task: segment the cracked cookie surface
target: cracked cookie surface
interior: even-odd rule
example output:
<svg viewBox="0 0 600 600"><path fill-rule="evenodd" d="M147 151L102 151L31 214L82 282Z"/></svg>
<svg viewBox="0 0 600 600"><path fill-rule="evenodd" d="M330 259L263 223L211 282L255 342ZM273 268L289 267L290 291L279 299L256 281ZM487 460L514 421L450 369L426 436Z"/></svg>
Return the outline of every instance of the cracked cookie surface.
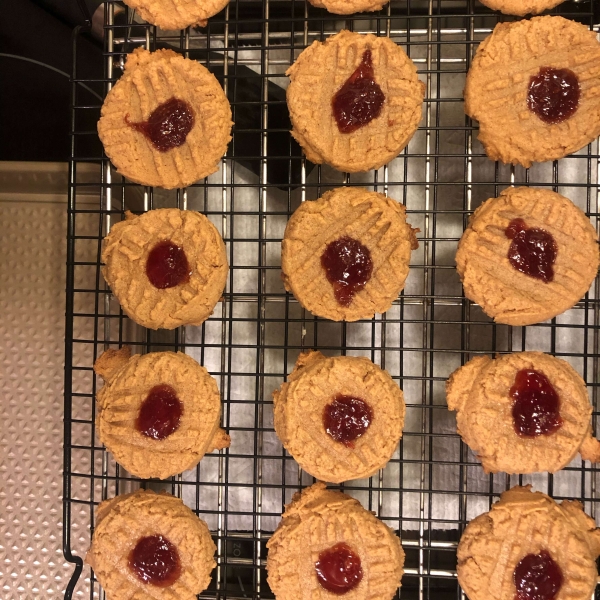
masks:
<svg viewBox="0 0 600 600"><path fill-rule="evenodd" d="M487 200L473 214L459 242L456 257L457 270L463 284L465 295L480 305L483 311L497 322L512 325L529 325L555 317L572 307L585 295L597 274L600 256L597 235L587 216L568 199L550 190L520 187L505 189L499 197ZM554 274L552 281L545 282L519 271L512 266L507 255L512 242L506 234L506 229L514 219L522 219L529 228L537 228L550 233L556 242L557 250L553 266Z"/></svg>
<svg viewBox="0 0 600 600"><path fill-rule="evenodd" d="M141 478L166 478L192 468L209 452L229 446L230 438L219 426L221 411L220 395L214 378L191 357L183 353L159 352L130 356L128 346L118 351L108 350L99 357L94 366L94 371L105 379L105 384L97 394L97 410L96 425L100 440L114 456L116 461L129 472ZM181 415L175 430L164 438L157 439L142 433L136 425L142 406L155 386L169 386L175 393L180 405Z"/></svg>
<svg viewBox="0 0 600 600"><path fill-rule="evenodd" d="M138 12L148 22L165 30L174 30L183 29L190 26L206 26L207 19L217 14L228 4L230 0L124 0L125 4Z"/></svg>
<svg viewBox="0 0 600 600"><path fill-rule="evenodd" d="M303 202L291 217L287 225L282 243L282 275L286 289L292 292L301 305L316 315L336 321L354 321L373 317L374 313L382 313L388 310L403 288L409 269L411 251L418 247L415 231L406 221L406 210L403 205L381 194L360 188L337 188L324 194L319 200ZM368 249L372 262L372 271L370 278L361 290L355 293L349 305L341 305L322 265L321 258L329 243L345 237L355 239Z"/></svg>
<svg viewBox="0 0 600 600"><path fill-rule="evenodd" d="M530 14L537 14L561 4L565 0L480 0L482 4L494 10L497 10L505 14L511 15L524 16Z"/></svg>
<svg viewBox="0 0 600 600"><path fill-rule="evenodd" d="M267 544L269 550L267 560L268 582L278 600L324 600L340 596L326 591L320 584L315 571L315 565L320 553L344 542L359 556L362 569L362 579L357 587L342 595L349 600L390 600L396 592L403 574L404 554L399 539L394 532L370 512L364 509L358 501L345 494L327 489L323 483L317 483L295 495L286 510L276 531Z"/></svg>
<svg viewBox="0 0 600 600"><path fill-rule="evenodd" d="M390 0L308 0L312 5L319 8L325 8L329 13L345 15L361 12L370 12L379 10Z"/></svg>
<svg viewBox="0 0 600 600"><path fill-rule="evenodd" d="M600 461L600 444L591 434L591 421L592 409L585 383L576 371L565 361L540 352L520 352L503 355L495 359L484 356L475 357L453 373L447 381L446 390L448 409L457 411L457 429L463 440L477 456L486 472L505 472L511 474L522 474L545 471L554 472L564 468L579 452L584 460ZM513 414L514 399L510 393L520 370L537 371L545 376L558 395L560 417L563 423L557 430L549 434L526 437L518 434L515 429Z"/></svg>
<svg viewBox="0 0 600 600"><path fill-rule="evenodd" d="M185 58L171 50L158 50L151 53L139 47L128 55L123 75L108 93L101 110L101 117L98 123L98 133L107 155L113 164L123 176L137 183L169 189L185 187L215 172L231 138L231 109L224 92L216 78L199 62ZM156 108L173 98L185 101L190 106L194 116L193 126L182 144L165 151L160 151L139 131L129 124L145 122Z"/></svg>
<svg viewBox="0 0 600 600"><path fill-rule="evenodd" d="M326 357L319 352L313 351L299 355L294 369L280 389L274 392L274 426L279 439L302 468L318 479L337 483L352 479L368 477L387 464L395 450L402 435L405 412L403 393L387 372L364 357ZM366 403L372 411L370 424L364 433L350 446L339 441L327 432L323 417L325 409L340 396L358 398Z"/></svg>
<svg viewBox="0 0 600 600"><path fill-rule="evenodd" d="M200 519L179 499L165 493L158 494L149 490L139 490L133 493L117 496L98 505L96 525L90 548L84 561L93 568L95 575L105 591L107 600L195 600L197 595L208 587L211 579L210 574L216 565L214 554L216 550L206 523ZM161 587L141 581L130 568L129 557L139 540L151 536L163 536L176 548L180 567L179 577L169 586Z"/></svg>
<svg viewBox="0 0 600 600"><path fill-rule="evenodd" d="M292 135L302 147L308 159L317 164L326 163L341 171L357 172L380 168L398 155L408 143L417 129L421 117L425 86L418 78L415 65L401 48L388 38L342 31L323 42L316 41L302 53L286 73L291 78L287 92L287 102L293 127ZM332 106L333 97L359 66L367 49L371 51L375 80L385 97L381 113L369 123L350 133L340 133L334 116Z"/></svg>
<svg viewBox="0 0 600 600"><path fill-rule="evenodd" d="M498 24L492 33L480 45L467 75L464 96L466 114L479 121L479 137L489 158L526 167L533 163L559 159L582 148L600 135L600 46L595 33L583 25L559 16L544 16L514 22ZM546 123L528 108L528 97L531 78L537 76L542 68L569 69L578 78L580 93L578 106L574 114L562 122Z"/></svg>
<svg viewBox="0 0 600 600"><path fill-rule="evenodd" d="M105 264L102 272L113 293L117 298L126 314L138 324L151 329L172 329L184 325L200 325L211 315L225 288L228 270L225 245L215 226L203 214L193 211L174 209L155 209L138 216L127 213L124 221L114 224L104 240L102 260ZM169 241L184 251L190 271L188 280L169 288L159 289L152 284L147 275L147 264L150 253L160 242Z"/></svg>
<svg viewBox="0 0 600 600"><path fill-rule="evenodd" d="M516 588L513 578L515 567L528 555L547 552L558 565L562 573L564 583L555 598L563 600L587 600L593 595L597 578L596 559L600 553L600 532L596 527L594 520L585 514L580 502L564 500L560 505L543 493L530 491L530 486L513 488L503 493L499 501L493 505L491 510L472 520L467 526L458 545L458 581L470 600L515 600Z"/></svg>

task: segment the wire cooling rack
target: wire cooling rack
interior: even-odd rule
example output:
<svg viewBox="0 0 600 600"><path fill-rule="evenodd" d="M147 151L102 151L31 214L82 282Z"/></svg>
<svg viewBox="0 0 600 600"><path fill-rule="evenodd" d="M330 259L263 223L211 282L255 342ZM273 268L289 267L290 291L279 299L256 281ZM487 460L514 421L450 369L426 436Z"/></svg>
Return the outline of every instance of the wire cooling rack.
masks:
<svg viewBox="0 0 600 600"><path fill-rule="evenodd" d="M76 53L80 31L74 35L72 146L68 238L65 410L64 551L75 570L64 597L102 597L101 589L82 559L90 543L95 508L102 499L143 486L179 495L211 527L218 550L213 582L201 598L273 598L265 578L266 544L293 492L313 482L283 450L273 431L271 392L281 384L301 351L316 348L327 354L364 355L386 368L404 390L408 413L402 442L387 467L375 476L340 486L400 533L407 557L400 597L445 599L462 597L455 575L456 546L466 522L489 508L500 492L518 483L529 483L557 498L579 498L596 519L600 502L598 469L578 459L558 474L529 476L486 475L456 433L454 417L445 407L444 384L449 374L475 354L528 350L544 350L569 361L584 377L595 409L600 398L600 280L575 308L549 322L525 328L496 325L464 297L454 265L455 247L470 214L480 203L513 183L545 187L569 196L599 228L600 162L598 140L572 157L526 169L491 163L476 139L476 126L464 114L462 92L465 76L478 43L504 18L472 0L394 0L379 13L339 17L296 0L233 1L204 28L167 33L141 22L134 13L114 1L105 4L105 72L102 80L79 79ZM306 46L344 28L390 37L409 53L427 87L422 124L406 150L380 171L350 176L306 162L289 133L284 72ZM101 100L122 72L125 55L139 45L151 50L168 46L206 65L221 81L230 100L235 123L233 140L218 172L190 188L168 192L124 182L112 168L87 122L98 119ZM313 317L285 292L280 277L280 242L287 219L301 201L316 199L326 190L339 185L360 185L383 192L406 205L410 224L421 229L405 291L385 315L359 323L333 323ZM188 352L207 367L218 382L223 400L223 425L232 436L232 448L206 456L198 467L166 482L137 480L118 466L96 438L94 396L99 384L92 371L93 360L104 350L127 344L138 352L173 349ZM138 212L165 206L202 211L216 224L226 242L231 270L222 302L203 326L156 332L141 329L126 318L99 274L101 239L127 208ZM555 12L593 27L600 22L600 2L563 3Z"/></svg>

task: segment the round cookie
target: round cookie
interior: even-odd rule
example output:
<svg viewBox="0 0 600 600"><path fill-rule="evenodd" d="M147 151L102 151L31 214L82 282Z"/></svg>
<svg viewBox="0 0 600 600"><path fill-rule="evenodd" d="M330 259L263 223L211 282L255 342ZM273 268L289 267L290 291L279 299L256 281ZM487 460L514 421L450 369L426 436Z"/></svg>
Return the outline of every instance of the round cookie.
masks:
<svg viewBox="0 0 600 600"><path fill-rule="evenodd" d="M108 350L99 357L94 365L94 371L105 380L105 385L97 394L97 407L96 425L100 440L114 456L115 460L129 472L138 477L164 479L194 467L207 452L228 447L231 439L219 426L221 411L220 395L215 380L192 358L184 353L159 352L130 356L129 347L118 350Z"/></svg>
<svg viewBox="0 0 600 600"><path fill-rule="evenodd" d="M357 172L380 168L398 155L415 133L421 118L425 86L418 78L415 65L401 48L388 38L349 32L344 30L322 42L316 41L302 53L286 73L291 78L287 92L287 102L293 127L292 135L302 147L308 159L314 163L326 163L341 171ZM376 85L370 87L362 86L360 91L384 98L378 116L350 133L341 133L335 118L333 107L334 98L351 77L367 81L370 67L364 62L369 55L372 63L372 77ZM355 108L366 111L366 107L357 101ZM357 76L362 64L364 77Z"/></svg>
<svg viewBox="0 0 600 600"><path fill-rule="evenodd" d="M274 428L283 445L305 471L315 478L336 483L370 476L386 465L394 452L402 435L405 412L403 393L388 373L364 357L326 357L318 351L300 354L294 369L280 389L273 393L274 409Z"/></svg>
<svg viewBox="0 0 600 600"><path fill-rule="evenodd" d="M327 490L323 483L319 482L295 495L286 510L277 529L267 544L269 550L267 560L268 583L278 600L326 600L340 596L342 592L339 588L331 594L324 586L330 582L323 578L327 554L342 544L353 554L351 564L345 560L342 567L333 562L337 569L337 582L344 577L355 586L342 595L353 600L391 600L398 588L403 574L404 554L399 539L394 532L370 512L364 509L358 501L340 492ZM356 574L359 569L363 576Z"/></svg>
<svg viewBox="0 0 600 600"><path fill-rule="evenodd" d="M96 524L90 548L84 561L93 568L96 577L104 589L108 600L136 599L195 600L197 595L208 587L211 579L210 574L216 565L214 554L216 550L206 523L200 519L179 499L165 493L158 494L148 490L139 490L134 493L122 495L103 502L98 506ZM162 571L163 578L154 579Z"/></svg>
<svg viewBox="0 0 600 600"><path fill-rule="evenodd" d="M600 61L600 46L595 33L583 25L557 16L544 16L514 22L498 24L492 33L480 44L467 76L464 97L466 114L479 121L479 137L490 159L529 167L534 162L542 162L561 158L582 148L600 135L600 71L597 67ZM572 96L567 95L552 105L544 96L548 89L562 90L565 94L566 86L571 86ZM541 110L544 120L530 109L530 105ZM578 80L576 86L571 78ZM537 83L533 78L541 78Z"/></svg>
<svg viewBox="0 0 600 600"><path fill-rule="evenodd" d="M599 261L598 237L587 216L567 198L548 190L521 187L504 189L499 197L487 200L471 216L468 226L459 242L456 257L457 270L463 284L465 296L480 305L483 311L497 322L516 326L538 323L557 316L575 305L589 289L598 271ZM554 246L546 235L552 235ZM527 258L527 264L516 265ZM545 245L544 251L540 250L540 243Z"/></svg>
<svg viewBox="0 0 600 600"><path fill-rule="evenodd" d="M145 185L162 187L168 189L185 187L215 172L231 138L231 109L226 96L216 78L206 68L196 61L185 58L171 50L158 50L152 53L138 47L133 53L128 55L123 75L110 91L104 101L98 126L98 133L107 155L120 174L132 181ZM147 136L150 130L161 141L159 146Z"/></svg>
<svg viewBox="0 0 600 600"><path fill-rule="evenodd" d="M494 10L498 10L504 14L522 16L530 14L538 14L546 10L553 8L565 0L480 0L482 4Z"/></svg>
<svg viewBox="0 0 600 600"><path fill-rule="evenodd" d="M493 505L490 511L475 518L467 526L458 545L457 556L458 560L457 571L459 583L470 600L514 600L518 597L530 597L517 595L518 590L535 589L544 580L543 590L552 584L552 566L558 566L562 580L553 599L587 600L593 595L598 575L595 561L600 553L600 532L596 527L594 520L585 514L580 502L564 500L560 505L543 493L531 491L530 486L517 487L503 493L499 501ZM528 576L528 566L532 567Z"/></svg>
<svg viewBox="0 0 600 600"><path fill-rule="evenodd" d="M389 309L403 287L408 274L411 250L418 248L415 232L406 221L406 211L403 205L381 194L355 187L335 189L324 194L319 200L303 202L288 221L282 243L282 276L286 289L292 292L301 305L316 315L336 321L353 321L372 318L375 313L383 313ZM327 270L324 265L324 253L337 248L338 253L352 251L353 255L346 255L343 269ZM346 285L348 277L352 272L367 280L365 285ZM358 242L348 247L335 245L348 239ZM366 258L370 263L370 272L364 265Z"/></svg>
<svg viewBox="0 0 600 600"><path fill-rule="evenodd" d="M159 27L164 30L177 30L192 26L206 26L207 19L217 14L228 4L230 0L171 0L167 3L163 0L123 0L129 7L138 11L142 18L148 22Z"/></svg>
<svg viewBox="0 0 600 600"><path fill-rule="evenodd" d="M591 421L592 409L584 381L567 362L540 352L521 352L503 355L495 359L484 356L475 357L452 374L446 383L446 390L448 409L457 411L457 429L463 440L477 456L486 472L505 472L511 474L522 474L547 471L552 473L568 465L579 451L584 460L600 461L600 442L591 436ZM544 386L547 380L558 397L558 402L549 396L550 392ZM535 371L528 382L522 371Z"/></svg>
<svg viewBox="0 0 600 600"><path fill-rule="evenodd" d="M308 0L312 5L318 8L325 8L329 13L345 15L361 12L370 12L379 10L390 0Z"/></svg>
<svg viewBox="0 0 600 600"><path fill-rule="evenodd" d="M174 209L153 209L137 217L128 211L125 220L113 225L105 239L101 258L105 265L102 270L105 279L127 315L137 323L151 329L172 329L184 325L200 325L211 315L225 288L228 270L225 245L215 226L200 212Z"/></svg>

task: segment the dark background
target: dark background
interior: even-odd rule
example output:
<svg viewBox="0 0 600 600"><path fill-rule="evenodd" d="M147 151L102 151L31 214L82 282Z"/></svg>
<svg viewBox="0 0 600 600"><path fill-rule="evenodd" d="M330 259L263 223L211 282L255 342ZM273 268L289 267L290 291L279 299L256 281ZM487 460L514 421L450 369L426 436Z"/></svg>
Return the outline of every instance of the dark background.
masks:
<svg viewBox="0 0 600 600"><path fill-rule="evenodd" d="M72 69L72 33L75 26L84 23L84 14L76 0L3 0L0 30L0 160L45 161L67 161L70 153L70 106L71 88L68 78ZM84 78L102 78L102 42L87 34L77 44L78 68ZM100 4L101 0L85 0L91 15ZM95 128L96 118L90 115L89 129ZM99 100L90 94L90 98L97 104ZM102 95L102 86L95 90ZM94 144L94 139L88 141L83 143Z"/></svg>

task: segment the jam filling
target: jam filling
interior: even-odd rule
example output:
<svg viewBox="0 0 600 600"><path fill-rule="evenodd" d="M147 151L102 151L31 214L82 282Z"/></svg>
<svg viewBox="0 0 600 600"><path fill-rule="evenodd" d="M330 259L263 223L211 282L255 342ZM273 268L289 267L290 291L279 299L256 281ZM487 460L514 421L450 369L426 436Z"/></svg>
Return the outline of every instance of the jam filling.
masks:
<svg viewBox="0 0 600 600"><path fill-rule="evenodd" d="M129 567L140 581L159 587L167 587L173 584L179 577L181 573L181 565L177 548L167 539L160 534L141 538L130 553L128 560Z"/></svg>
<svg viewBox="0 0 600 600"><path fill-rule="evenodd" d="M318 581L323 588L332 593L339 595L344 594L358 586L363 576L360 557L345 543L339 543L320 553L318 560L315 564L315 569Z"/></svg>
<svg viewBox="0 0 600 600"><path fill-rule="evenodd" d="M127 125L143 134L151 143L156 150L164 152L182 145L185 141L195 122L194 110L190 104L184 100L173 97L155 108L150 115L147 121L131 122L128 115L124 116Z"/></svg>
<svg viewBox="0 0 600 600"><path fill-rule="evenodd" d="M321 257L321 265L325 270L328 281L332 284L335 298L339 304L346 307L350 305L356 293L362 290L371 277L373 266L369 249L353 238L345 236L328 244Z"/></svg>
<svg viewBox="0 0 600 600"><path fill-rule="evenodd" d="M509 392L514 402L512 408L512 414L516 433L523 437L536 437L540 435L548 435L559 429L563 422L559 412L560 404L558 393L544 374L538 371L523 369L516 374L515 381Z"/></svg>
<svg viewBox="0 0 600 600"><path fill-rule="evenodd" d="M176 431L180 425L180 421L183 410L182 405L174 389L170 385L162 384L152 388L143 402L136 420L136 429L145 436L157 440L163 440Z"/></svg>
<svg viewBox="0 0 600 600"><path fill-rule="evenodd" d="M559 592L563 582L563 577L562 570L545 549L538 554L529 554L524 557L515 568L513 578L516 589L515 600L554 600Z"/></svg>
<svg viewBox="0 0 600 600"><path fill-rule="evenodd" d="M380 87L375 81L371 50L367 49L363 54L361 63L348 79L335 94L332 100L332 110L340 133L351 133L375 119L381 112L385 97Z"/></svg>
<svg viewBox="0 0 600 600"><path fill-rule="evenodd" d="M146 274L152 285L159 289L165 289L174 287L188 282L191 274L191 270L184 250L180 247L174 244L169 239L158 243L153 247L148 256L146 264Z"/></svg>
<svg viewBox="0 0 600 600"><path fill-rule="evenodd" d="M559 123L571 117L577 111L580 95L580 88L577 76L574 72L568 69L556 69L548 67L542 67L537 75L531 77L528 90L527 105L530 110L546 123L551 124Z"/></svg>
<svg viewBox="0 0 600 600"><path fill-rule="evenodd" d="M348 447L353 448L355 440L364 434L370 425L373 419L373 414L371 408L364 400L355 397L343 395L338 395L331 403L325 406L323 414L323 423L326 431L335 441L340 442Z"/></svg>
<svg viewBox="0 0 600 600"><path fill-rule="evenodd" d="M508 258L513 268L525 274L548 283L554 279L554 264L557 254L557 245L552 235L543 229L535 228L528 228L525 222L521 219L513 219L505 230L505 236L512 240L508 252Z"/></svg>

